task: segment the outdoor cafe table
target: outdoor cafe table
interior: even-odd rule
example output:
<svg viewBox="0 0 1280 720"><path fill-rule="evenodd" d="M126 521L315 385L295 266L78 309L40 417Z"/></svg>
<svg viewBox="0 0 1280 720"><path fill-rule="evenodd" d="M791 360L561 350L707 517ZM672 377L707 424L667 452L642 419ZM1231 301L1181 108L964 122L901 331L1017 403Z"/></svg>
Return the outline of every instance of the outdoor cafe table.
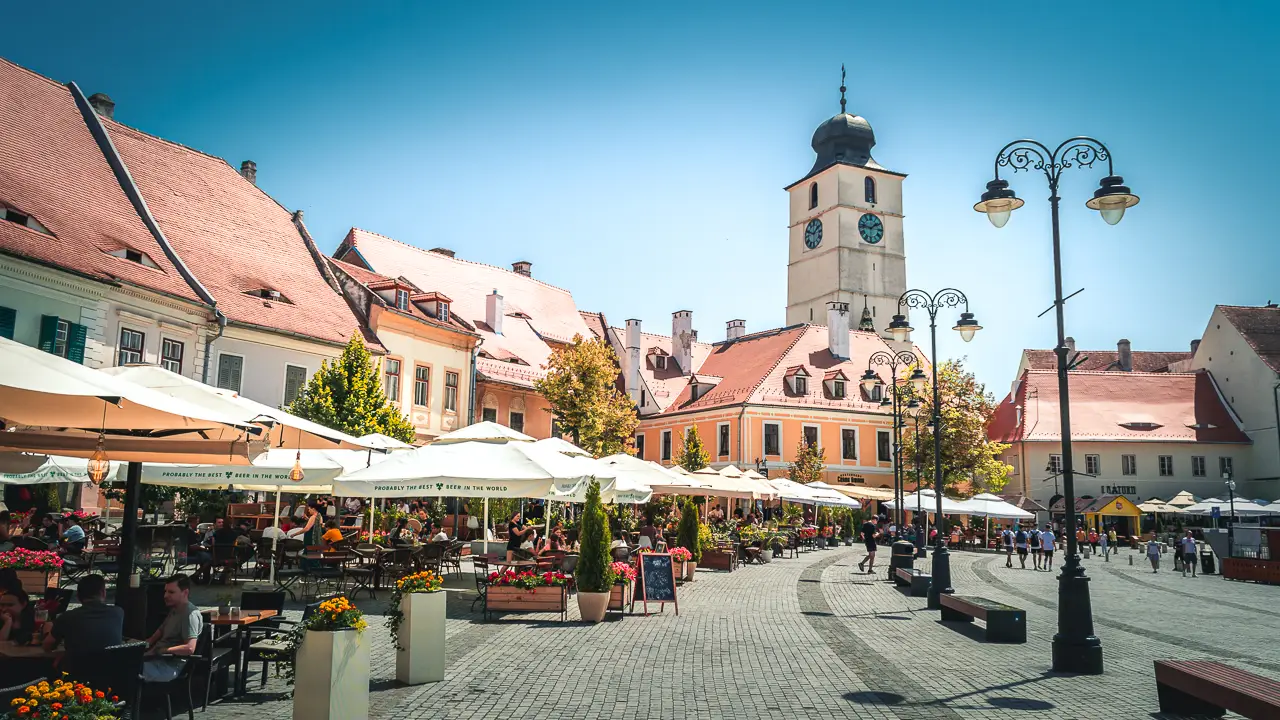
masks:
<svg viewBox="0 0 1280 720"><path fill-rule="evenodd" d="M62 649L47 651L40 645L19 645L4 640L0 645L0 678L5 678L0 684L9 686L43 677L54 677L55 661L63 655Z"/></svg>
<svg viewBox="0 0 1280 720"><path fill-rule="evenodd" d="M236 680L235 695L240 696L246 694L247 654L250 636L242 630L246 627L277 616L277 610L264 610L242 611L237 616L217 614L216 608L202 611L206 621L211 625L217 627L234 627L234 651L236 655Z"/></svg>
<svg viewBox="0 0 1280 720"><path fill-rule="evenodd" d="M491 565L500 567L525 568L536 567L536 560L527 560L519 559L507 561L505 555L489 554L477 556L481 559L486 561Z"/></svg>

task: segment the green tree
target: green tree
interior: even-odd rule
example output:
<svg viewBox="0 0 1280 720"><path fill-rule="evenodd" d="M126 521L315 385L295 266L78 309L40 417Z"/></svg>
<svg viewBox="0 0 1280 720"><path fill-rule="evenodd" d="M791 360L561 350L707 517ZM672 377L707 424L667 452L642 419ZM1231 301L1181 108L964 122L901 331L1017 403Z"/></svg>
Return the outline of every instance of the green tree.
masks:
<svg viewBox="0 0 1280 720"><path fill-rule="evenodd" d="M575 574L578 589L587 592L608 592L612 587L614 581L609 554L609 535L606 514L600 498L599 482L593 479L587 491L585 507L579 522L580 555Z"/></svg>
<svg viewBox="0 0 1280 720"><path fill-rule="evenodd" d="M996 401L964 366L961 361L951 360L938 365L938 380L942 425L942 452L943 492L960 492L967 494L982 492L998 492L1007 484L1012 468L999 459L1010 445L988 440L987 426L996 409ZM920 435L916 436L914 422L907 422L902 435L902 463L905 470L913 473L918 463L921 473L919 487L933 487L934 439L926 425L933 412L933 392L931 384L917 398L921 404Z"/></svg>
<svg viewBox="0 0 1280 720"><path fill-rule="evenodd" d="M355 333L341 355L331 363L326 360L295 400L286 408L290 413L357 437L372 433L381 433L405 442L412 442L415 438L414 428L395 406L389 403L380 380L381 363L374 364L360 335Z"/></svg>
<svg viewBox="0 0 1280 720"><path fill-rule="evenodd" d="M628 396L618 390L616 384L619 368L611 346L599 339L584 340L577 334L571 344L555 349L548 361L546 375L535 382L535 388L550 403L550 410L563 429L572 436L575 444L598 457L629 451L638 421L635 409Z"/></svg>
<svg viewBox="0 0 1280 720"><path fill-rule="evenodd" d="M697 425L691 425L685 432L680 450L677 454L676 464L682 467L687 471L692 472L706 468L710 463L710 456L701 440Z"/></svg>
<svg viewBox="0 0 1280 720"><path fill-rule="evenodd" d="M795 459L789 466L789 476L792 481L804 484L821 481L825 470L825 451L816 444L809 444L802 437L797 446Z"/></svg>
<svg viewBox="0 0 1280 720"><path fill-rule="evenodd" d="M692 559L695 563L700 562L702 555L702 549L699 540L700 524L697 507L694 503L686 499L681 506L681 515L678 527L677 538L678 545L687 549L692 553Z"/></svg>

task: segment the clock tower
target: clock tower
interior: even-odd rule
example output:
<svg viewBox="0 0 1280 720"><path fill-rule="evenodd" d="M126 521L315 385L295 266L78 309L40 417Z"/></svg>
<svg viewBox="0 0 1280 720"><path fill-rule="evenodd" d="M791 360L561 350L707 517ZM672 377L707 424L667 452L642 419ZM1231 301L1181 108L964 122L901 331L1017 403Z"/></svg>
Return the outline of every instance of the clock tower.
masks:
<svg viewBox="0 0 1280 720"><path fill-rule="evenodd" d="M825 323L827 302L847 302L856 313L865 302L877 332L887 337L885 330L897 310L897 300L906 289L905 254L903 233L902 182L906 175L883 168L869 154L876 141L868 120L845 112L846 101L842 67L841 112L819 125L812 138L812 148L818 156L811 170L804 177L786 188L790 196L788 277L786 324Z"/></svg>

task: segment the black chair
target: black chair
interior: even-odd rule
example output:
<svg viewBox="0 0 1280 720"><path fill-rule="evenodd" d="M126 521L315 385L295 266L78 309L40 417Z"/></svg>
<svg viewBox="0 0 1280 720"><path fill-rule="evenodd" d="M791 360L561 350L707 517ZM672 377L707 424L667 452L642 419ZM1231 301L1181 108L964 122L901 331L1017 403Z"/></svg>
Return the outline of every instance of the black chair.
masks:
<svg viewBox="0 0 1280 720"><path fill-rule="evenodd" d="M147 643L139 641L110 646L101 650L81 653L69 653L64 656L60 667L70 681L83 683L94 689L121 698L116 703L117 707L127 710L140 708L141 675Z"/></svg>
<svg viewBox="0 0 1280 720"><path fill-rule="evenodd" d="M473 612L476 604L484 602L489 584L488 580L490 572L488 561L482 558L475 557L472 561L477 593L477 598L473 600L471 607Z"/></svg>
<svg viewBox="0 0 1280 720"><path fill-rule="evenodd" d="M50 610L49 614L51 618L55 617L66 611L75 592L72 588L46 588L44 595L45 601L56 600L58 604Z"/></svg>
<svg viewBox="0 0 1280 720"><path fill-rule="evenodd" d="M307 550L304 540L289 538L280 540L276 559L275 582L277 589L287 592L291 598L295 598L292 587L305 578L306 572L301 566L302 554Z"/></svg>
<svg viewBox="0 0 1280 720"><path fill-rule="evenodd" d="M43 540L33 535L22 535L13 539L13 544L16 549L23 549L35 551L47 551L51 549L50 544Z"/></svg>
<svg viewBox="0 0 1280 720"><path fill-rule="evenodd" d="M33 679L31 681L18 684L11 687L0 688L0 707L6 710L11 707L12 700L20 698L26 699L26 687L40 682L47 681L47 678L42 677Z"/></svg>
<svg viewBox="0 0 1280 720"><path fill-rule="evenodd" d="M356 594L362 590L368 592L371 599L376 600L375 586L377 577L376 556L376 549L369 550L362 546L357 546L352 551L352 557L343 567L345 585L348 578L350 581L349 594L353 599Z"/></svg>
<svg viewBox="0 0 1280 720"><path fill-rule="evenodd" d="M567 587L567 592L571 595L576 593L576 581L575 572L580 556L577 554L566 554L561 561L560 570L568 578Z"/></svg>
<svg viewBox="0 0 1280 720"><path fill-rule="evenodd" d="M153 689L163 691L166 705L166 720L173 720L172 701L172 692L175 687L185 688L189 720L194 720L194 705L192 691L193 670L195 666L194 656L190 656L183 659L183 666L179 673L171 680L160 682L141 681L139 686L137 708L140 717L142 713L142 701L147 691ZM200 644L198 641L197 647L198 651Z"/></svg>
<svg viewBox="0 0 1280 720"><path fill-rule="evenodd" d="M293 663L293 658L287 654L288 650L287 634L295 627L308 621L325 601L343 596L339 594L318 600L305 606L300 622L280 620L274 628L259 628L255 630L262 637L250 643L246 652L246 662L263 662L261 685L266 685L268 664L274 662L278 671L281 664Z"/></svg>
<svg viewBox="0 0 1280 720"><path fill-rule="evenodd" d="M241 564L241 557L234 544L219 544L215 543L212 547L212 567L214 572L222 572L224 582L234 582L237 572Z"/></svg>
<svg viewBox="0 0 1280 720"><path fill-rule="evenodd" d="M420 566L426 570L430 570L438 574L440 573L445 554L446 546L435 543L431 543L422 546L419 553Z"/></svg>
<svg viewBox="0 0 1280 720"><path fill-rule="evenodd" d="M214 674L217 670L230 667L235 657L235 648L220 643L231 640L230 634L221 637L215 636L215 626L205 623L197 643L196 651L188 662L188 694L190 698L190 685L192 677L197 673L202 673L204 678L204 697L202 705L202 711L207 709L212 690Z"/></svg>

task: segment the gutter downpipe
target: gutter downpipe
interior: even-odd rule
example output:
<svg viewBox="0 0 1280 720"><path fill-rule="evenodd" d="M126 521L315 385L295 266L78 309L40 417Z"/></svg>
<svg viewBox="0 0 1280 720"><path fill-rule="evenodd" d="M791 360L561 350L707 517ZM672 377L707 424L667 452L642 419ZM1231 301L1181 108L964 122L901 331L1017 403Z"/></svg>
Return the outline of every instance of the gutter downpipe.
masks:
<svg viewBox="0 0 1280 720"><path fill-rule="evenodd" d="M215 306L214 309L215 320L218 327L217 333L212 336L208 336L205 343L205 348L201 382L208 384L210 368L211 350L213 343L218 339L222 337L225 331L228 321L227 317L219 310Z"/></svg>
<svg viewBox="0 0 1280 720"><path fill-rule="evenodd" d="M1275 410L1277 438L1278 445L1277 450L1278 455L1280 455L1280 378L1273 387L1273 401ZM1277 376L1280 377L1280 372Z"/></svg>

